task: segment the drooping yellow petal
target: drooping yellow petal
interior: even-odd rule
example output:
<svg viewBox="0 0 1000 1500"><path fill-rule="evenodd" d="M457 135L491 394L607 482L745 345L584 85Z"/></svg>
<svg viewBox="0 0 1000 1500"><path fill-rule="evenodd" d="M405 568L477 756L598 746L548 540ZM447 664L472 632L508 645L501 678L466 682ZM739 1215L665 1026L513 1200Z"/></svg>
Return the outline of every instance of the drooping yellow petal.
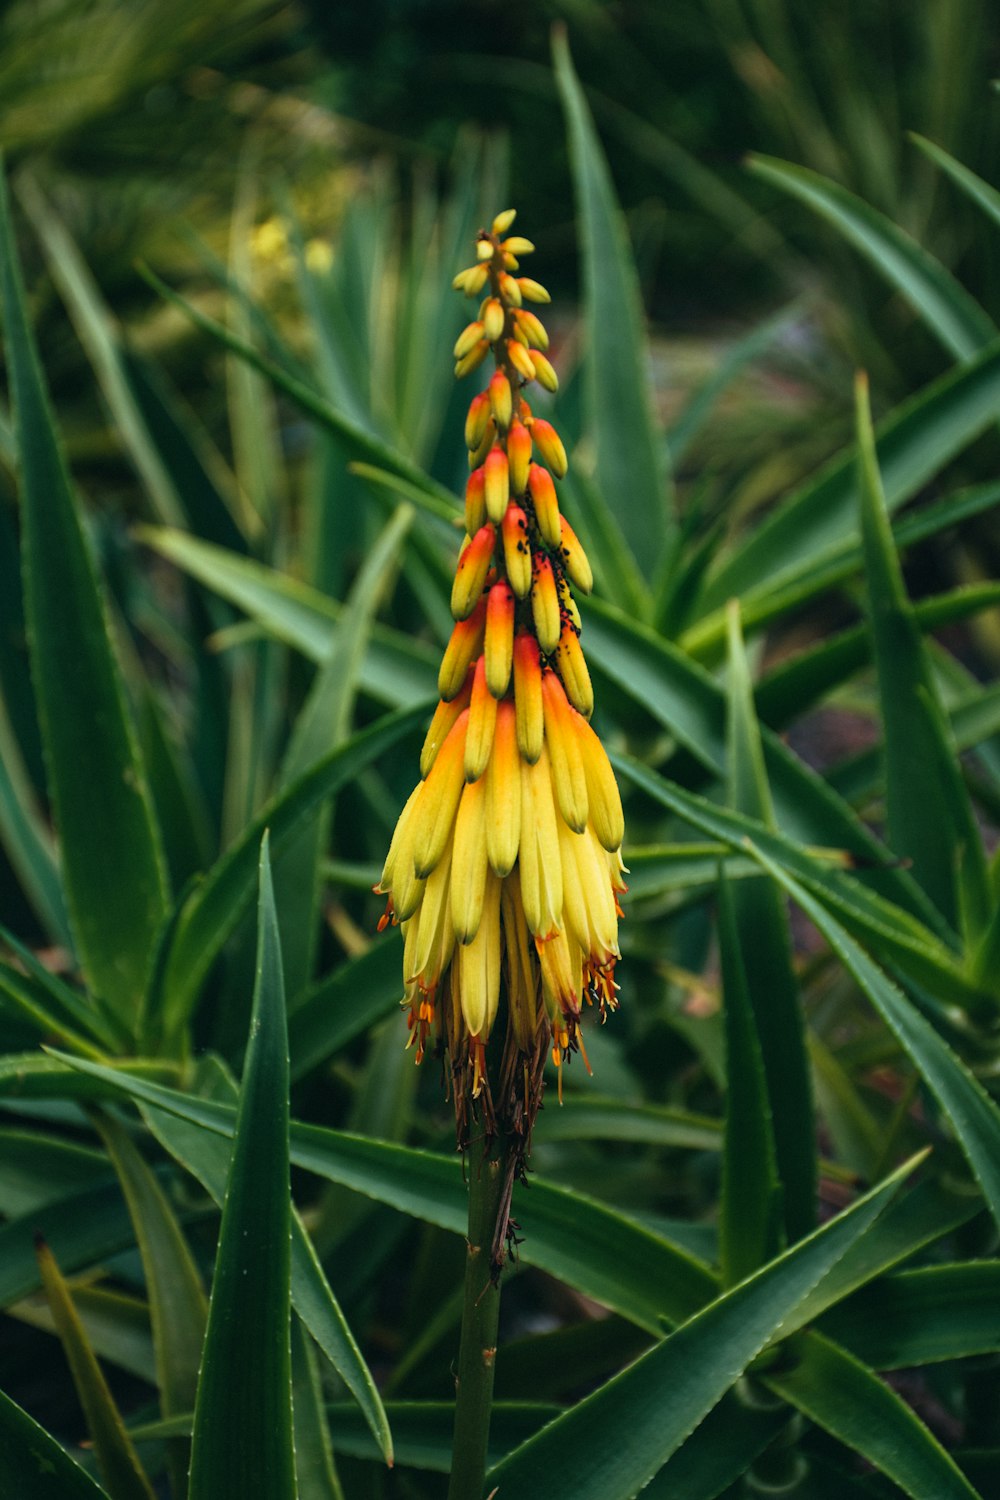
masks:
<svg viewBox="0 0 1000 1500"><path fill-rule="evenodd" d="M558 833L558 819L553 796L549 758L543 745L539 759L534 765L521 761L522 806L519 863L522 901L529 928L536 937L547 937L562 924L563 882Z"/></svg>
<svg viewBox="0 0 1000 1500"><path fill-rule="evenodd" d="M551 762L553 786L559 810L566 824L578 834L586 827L588 813L588 792L579 739L570 718L576 713L568 703L562 684L554 671L545 671L542 680L542 688L545 724L545 740Z"/></svg>
<svg viewBox="0 0 1000 1500"><path fill-rule="evenodd" d="M597 735L581 714L573 721L580 744L588 792L589 814L597 836L604 848L612 854L619 849L624 837L624 817L619 789L605 750Z"/></svg>
<svg viewBox="0 0 1000 1500"><path fill-rule="evenodd" d="M500 901L500 882L492 872L488 872L482 902L482 915L473 939L459 949L457 957L462 1011L470 1036L486 1040L498 1011L501 965Z"/></svg>
<svg viewBox="0 0 1000 1500"><path fill-rule="evenodd" d="M517 858L520 839L522 802L519 759L516 735L516 715L513 703L508 699L498 704L491 756L487 774L486 835L488 859L493 870L500 877L508 876Z"/></svg>
<svg viewBox="0 0 1000 1500"><path fill-rule="evenodd" d="M488 868L485 821L486 807L486 783L484 778L464 785L455 822L451 886L452 921L458 943L468 944L474 939L481 923Z"/></svg>
<svg viewBox="0 0 1000 1500"><path fill-rule="evenodd" d="M464 752L470 712L466 708L459 716L442 746L426 779L421 786L419 799L410 822L413 832L413 857L417 875L423 877L433 870L441 858L451 835L457 809L465 783L464 770Z"/></svg>

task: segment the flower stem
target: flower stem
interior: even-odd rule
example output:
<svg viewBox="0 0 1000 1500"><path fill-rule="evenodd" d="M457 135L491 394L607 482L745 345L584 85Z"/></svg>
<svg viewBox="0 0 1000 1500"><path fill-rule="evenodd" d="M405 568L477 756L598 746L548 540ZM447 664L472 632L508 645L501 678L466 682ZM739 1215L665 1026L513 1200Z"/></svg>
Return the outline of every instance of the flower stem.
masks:
<svg viewBox="0 0 1000 1500"><path fill-rule="evenodd" d="M494 1279L493 1250L505 1189L505 1145L501 1134L490 1142L485 1136L474 1142L470 1148L469 1221L462 1324L457 1380L453 1457L447 1500L482 1500L484 1485L494 1377L501 1287Z"/></svg>

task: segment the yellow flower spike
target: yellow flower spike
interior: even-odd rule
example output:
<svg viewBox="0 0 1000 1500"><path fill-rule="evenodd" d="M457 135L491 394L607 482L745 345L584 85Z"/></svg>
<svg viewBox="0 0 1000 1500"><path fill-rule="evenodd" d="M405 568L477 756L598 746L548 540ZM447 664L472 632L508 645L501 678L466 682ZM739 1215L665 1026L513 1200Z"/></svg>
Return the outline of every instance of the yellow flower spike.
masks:
<svg viewBox="0 0 1000 1500"><path fill-rule="evenodd" d="M497 525L501 523L506 510L509 498L509 469L507 455L498 445L494 445L486 458L484 468L485 501L487 514L490 520Z"/></svg>
<svg viewBox="0 0 1000 1500"><path fill-rule="evenodd" d="M501 338L504 329L505 315L503 305L498 298L493 297L487 300L484 307L482 319L485 336L489 343L495 343Z"/></svg>
<svg viewBox="0 0 1000 1500"><path fill-rule="evenodd" d="M497 714L497 701L487 686L485 657L480 657L475 667L470 706L470 715L465 745L464 772L466 780L470 782L478 780L487 769L492 751Z"/></svg>
<svg viewBox="0 0 1000 1500"><path fill-rule="evenodd" d="M576 631L568 621L562 627L556 654L556 665L571 703L588 720L593 712L594 698L591 680Z"/></svg>
<svg viewBox="0 0 1000 1500"><path fill-rule="evenodd" d="M484 644L485 677L491 695L498 700L505 696L510 680L512 666L515 612L515 598L509 583L499 579L490 589L487 604Z"/></svg>
<svg viewBox="0 0 1000 1500"><path fill-rule="evenodd" d="M536 281L527 277L519 277L518 283L523 299L538 304L547 304L551 302L551 297L546 288Z"/></svg>
<svg viewBox="0 0 1000 1500"><path fill-rule="evenodd" d="M594 965L604 968L618 956L617 923L613 889L607 874L604 851L590 830L578 835L561 823L558 828L564 876L564 921L573 938Z"/></svg>
<svg viewBox="0 0 1000 1500"><path fill-rule="evenodd" d="M499 276L498 283L502 299L509 307L520 308L522 300L522 295L520 287L516 279L506 272Z"/></svg>
<svg viewBox="0 0 1000 1500"><path fill-rule="evenodd" d="M520 894L519 878L515 874L501 883L501 919L505 942L507 963L507 980L510 1018L516 1042L522 1052L529 1053L536 1038L539 1022L536 969L531 960L531 947Z"/></svg>
<svg viewBox="0 0 1000 1500"><path fill-rule="evenodd" d="M561 519L555 487L551 474L539 464L531 464L528 475L528 491L532 500L539 529L545 541L553 548L559 548L562 540ZM534 427L540 425L536 420Z"/></svg>
<svg viewBox="0 0 1000 1500"><path fill-rule="evenodd" d="M464 757L470 710L465 708L447 736L421 789L419 800L413 810L408 824L412 841L412 859L414 871L419 879L430 874L439 862L451 837L457 808L465 786ZM395 897L395 868L393 874L393 893Z"/></svg>
<svg viewBox="0 0 1000 1500"><path fill-rule="evenodd" d="M559 847L557 814L553 797L550 765L544 745L539 759L534 765L521 761L522 804L519 864L522 900L527 923L534 936L544 938L557 931L562 918L563 900L563 875Z"/></svg>
<svg viewBox="0 0 1000 1500"><path fill-rule="evenodd" d="M535 418L531 425L531 430L533 441L543 460L552 471L556 478L563 479L568 469L568 460L564 446L555 429L550 423L540 418Z"/></svg>
<svg viewBox="0 0 1000 1500"><path fill-rule="evenodd" d="M462 944L469 944L475 937L481 922L488 867L485 832L486 794L486 780L482 778L465 784L455 819L451 885L452 920L457 941Z"/></svg>
<svg viewBox="0 0 1000 1500"><path fill-rule="evenodd" d="M553 393L559 389L559 381L557 373L546 355L537 350L532 353L531 357L535 370L537 380L544 388Z"/></svg>
<svg viewBox="0 0 1000 1500"><path fill-rule="evenodd" d="M467 619L456 623L439 670L438 687L441 698L448 701L456 697L461 690L469 667L475 657L481 653L485 627L486 609L485 599L481 598Z"/></svg>
<svg viewBox="0 0 1000 1500"><path fill-rule="evenodd" d="M532 356L524 345L511 338L505 345L507 357L511 365L525 380L529 381L535 379L535 367Z"/></svg>
<svg viewBox="0 0 1000 1500"><path fill-rule="evenodd" d="M470 323L459 336L454 346L453 355L456 360L461 360L482 340L484 333L483 324L477 320Z"/></svg>
<svg viewBox="0 0 1000 1500"><path fill-rule="evenodd" d="M521 421L515 418L510 425L507 440L507 450L511 493L518 496L523 495L527 486L532 449L532 441L527 428Z"/></svg>
<svg viewBox="0 0 1000 1500"><path fill-rule="evenodd" d="M487 521L476 532L464 548L459 558L451 595L451 611L456 621L464 620L472 613L482 594L487 574L490 568L496 536L495 527Z"/></svg>
<svg viewBox="0 0 1000 1500"><path fill-rule="evenodd" d="M539 646L535 637L525 631L516 636L513 649L513 672L518 746L522 757L530 763L536 762L541 754L544 734L544 723Z"/></svg>
<svg viewBox="0 0 1000 1500"><path fill-rule="evenodd" d="M467 448L474 453L483 439L490 416L490 402L486 392L481 392L472 398L467 414L465 426L465 439Z"/></svg>
<svg viewBox="0 0 1000 1500"><path fill-rule="evenodd" d="M498 1007L501 972L500 881L488 870L482 902L482 914L474 940L459 949L458 958L461 1010L471 1037L483 1041L487 1039L496 1017Z"/></svg>
<svg viewBox="0 0 1000 1500"><path fill-rule="evenodd" d="M493 416L498 428L504 431L510 426L513 412L512 394L509 380L502 371L497 370L490 380L487 388L489 401Z"/></svg>
<svg viewBox="0 0 1000 1500"><path fill-rule="evenodd" d="M535 246L531 241L522 236L512 236L503 241L500 247L501 251L510 253L516 256L534 253Z"/></svg>
<svg viewBox="0 0 1000 1500"><path fill-rule="evenodd" d="M497 428L491 413L487 419L479 446L476 450L469 453L469 467L471 471L483 465L488 454L496 441L497 435Z"/></svg>
<svg viewBox="0 0 1000 1500"><path fill-rule="evenodd" d="M492 234L498 237L504 235L511 226L515 220L517 211L514 209L509 209L499 213L492 221L491 230Z"/></svg>
<svg viewBox="0 0 1000 1500"><path fill-rule="evenodd" d="M539 644L543 652L551 655L559 645L561 625L558 594L551 562L547 555L536 556L531 595L532 615Z"/></svg>
<svg viewBox="0 0 1000 1500"><path fill-rule="evenodd" d="M532 564L526 515L523 509L514 502L509 502L501 527L505 566L508 580L516 596L523 599L529 595L532 579Z"/></svg>
<svg viewBox="0 0 1000 1500"><path fill-rule="evenodd" d="M484 479L484 471L481 465L472 471L467 482L465 496L465 522L466 532L471 536L475 535L486 520L486 513Z"/></svg>
<svg viewBox="0 0 1000 1500"><path fill-rule="evenodd" d="M515 315L515 330L522 335L529 348L545 351L549 346L549 336L543 324L536 314L527 309L521 308Z"/></svg>
<svg viewBox="0 0 1000 1500"><path fill-rule="evenodd" d="M606 753L598 736L582 716L578 715L573 722L580 743L582 760L588 788L589 815L596 835L604 849L613 855L617 854L624 839L624 818L618 785Z"/></svg>
<svg viewBox="0 0 1000 1500"><path fill-rule="evenodd" d="M584 594L589 594L593 587L593 572L586 554L576 534L565 518L560 517L560 535L558 542L566 572L573 584Z"/></svg>
<svg viewBox="0 0 1000 1500"><path fill-rule="evenodd" d="M509 875L517 859L521 828L521 804L520 759L518 753L514 704L508 698L497 705L492 752L487 772L486 831L487 856L492 870L501 878Z"/></svg>
<svg viewBox="0 0 1000 1500"><path fill-rule="evenodd" d="M464 684L458 695L450 701L440 701L433 716L425 738L420 757L420 771L422 779L427 777L441 747L461 713L470 704L473 671L470 667Z"/></svg>
<svg viewBox="0 0 1000 1500"><path fill-rule="evenodd" d="M576 714L568 702L562 685L555 673L547 670L542 677L542 689L546 744L551 765L553 788L562 818L575 835L582 834L587 824L589 805L587 784L580 743L570 716Z"/></svg>
<svg viewBox="0 0 1000 1500"><path fill-rule="evenodd" d="M456 362L454 371L456 378L461 378L478 368L486 357L489 347L485 341L479 341L464 357Z"/></svg>

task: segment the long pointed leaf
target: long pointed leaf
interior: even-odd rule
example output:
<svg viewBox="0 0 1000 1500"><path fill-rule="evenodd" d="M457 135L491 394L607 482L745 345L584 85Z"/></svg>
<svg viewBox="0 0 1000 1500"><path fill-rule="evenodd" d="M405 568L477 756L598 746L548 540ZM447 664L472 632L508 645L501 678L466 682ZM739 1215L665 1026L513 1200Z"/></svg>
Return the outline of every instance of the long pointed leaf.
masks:
<svg viewBox="0 0 1000 1500"><path fill-rule="evenodd" d="M0 1391L0 1488L9 1496L30 1496L32 1500L110 1500L105 1490L93 1480L45 1430Z"/></svg>

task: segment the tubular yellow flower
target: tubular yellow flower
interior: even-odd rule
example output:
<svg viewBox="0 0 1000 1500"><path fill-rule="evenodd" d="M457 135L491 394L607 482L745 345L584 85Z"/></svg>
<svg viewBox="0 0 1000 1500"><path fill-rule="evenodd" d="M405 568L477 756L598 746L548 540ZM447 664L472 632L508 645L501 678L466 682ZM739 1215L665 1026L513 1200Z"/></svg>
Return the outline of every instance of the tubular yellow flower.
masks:
<svg viewBox="0 0 1000 1500"><path fill-rule="evenodd" d="M523 392L531 379L555 389L546 332L537 314L520 304L549 301L539 283L509 274L534 247L520 235L503 239L515 217L508 209L477 237L477 263L457 275L455 288L485 300L455 346L456 373L465 373L490 352L495 368L485 388L472 397L464 430L471 470L465 494L466 539L457 565L451 600L456 622L439 672L440 701L420 753L421 781L401 813L377 890L388 897L382 924L398 922L404 931L404 1001L418 1061L432 1045L449 1056L460 1146L468 1145L473 1114L488 1135L501 1130L514 1142L514 1171L522 1169L550 1055L559 1068L582 1047L581 1014L587 1004L604 1013L615 1008L624 824L617 784L601 742L587 721L593 709L593 690L579 641L580 618L569 585L588 592L594 580L582 546L561 513L554 480L567 473L566 449L551 422L534 417ZM506 1028L496 1067L487 1045L500 1016Z"/></svg>

